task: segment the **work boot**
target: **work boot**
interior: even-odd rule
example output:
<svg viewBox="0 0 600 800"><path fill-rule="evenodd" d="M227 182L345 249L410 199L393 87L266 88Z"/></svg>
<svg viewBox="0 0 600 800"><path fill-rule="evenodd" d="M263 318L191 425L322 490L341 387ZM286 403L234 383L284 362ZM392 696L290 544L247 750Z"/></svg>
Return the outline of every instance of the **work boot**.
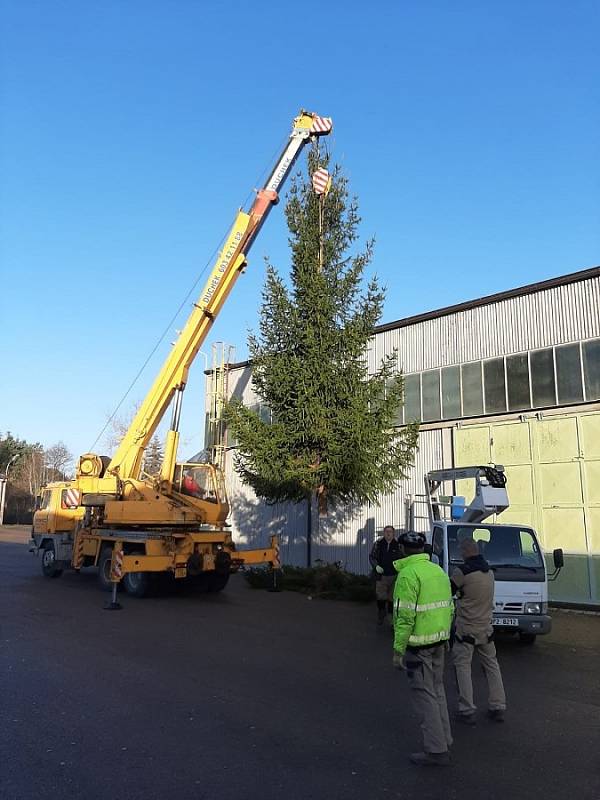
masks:
<svg viewBox="0 0 600 800"><path fill-rule="evenodd" d="M445 766L450 765L450 755L448 752L440 753L434 753L421 752L410 754L409 759L413 764L421 766Z"/></svg>
<svg viewBox="0 0 600 800"><path fill-rule="evenodd" d="M505 719L505 713L503 709L491 709L486 713L491 720L502 723Z"/></svg>
<svg viewBox="0 0 600 800"><path fill-rule="evenodd" d="M461 723L468 726L476 726L476 715L474 711L470 713L458 713L455 717L456 720Z"/></svg>

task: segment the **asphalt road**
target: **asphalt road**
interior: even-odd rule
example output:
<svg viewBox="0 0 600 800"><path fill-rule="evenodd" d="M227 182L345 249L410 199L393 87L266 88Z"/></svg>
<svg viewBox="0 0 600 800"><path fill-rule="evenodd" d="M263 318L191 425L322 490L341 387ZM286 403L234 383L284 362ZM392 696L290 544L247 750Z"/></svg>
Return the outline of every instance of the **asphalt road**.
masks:
<svg viewBox="0 0 600 800"><path fill-rule="evenodd" d="M391 633L374 626L374 608L355 604L312 600L298 594L252 591L238 575L221 595L175 594L140 600L124 596L122 612L107 612L92 570L47 580L24 543L7 543L12 534L0 532L1 677L0 796L5 800L81 799L132 800L274 800L414 798L456 798L462 800L518 800L529 797L600 799L600 617L556 611L554 632L529 648L507 638L498 647L510 706L505 724L491 723L482 715L476 728L454 727L453 764L447 768L419 768L407 763L407 753L420 748L419 730L411 714L405 677L391 669ZM450 672L447 681L451 712L456 698ZM480 671L476 671L482 710L485 706Z"/></svg>

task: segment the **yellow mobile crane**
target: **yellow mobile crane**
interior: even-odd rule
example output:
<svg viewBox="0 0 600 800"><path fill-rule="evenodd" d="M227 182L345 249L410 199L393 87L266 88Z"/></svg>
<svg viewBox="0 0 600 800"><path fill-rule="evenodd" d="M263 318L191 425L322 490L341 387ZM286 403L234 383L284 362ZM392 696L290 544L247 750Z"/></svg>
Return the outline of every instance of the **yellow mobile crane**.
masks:
<svg viewBox="0 0 600 800"><path fill-rule="evenodd" d="M48 577L57 577L68 567L98 566L101 585L113 588L113 604L116 608L116 588L121 579L128 593L141 597L149 591L152 574L166 572L179 579L194 575L211 591L219 591L226 585L229 575L243 564L269 563L278 566L278 547L276 537L271 537L270 547L262 550L236 550L227 521L229 507L223 477L215 465L204 463L177 463L177 455L182 398L189 370L214 321L246 263L247 253L273 205L278 202L278 191L305 144L314 137L326 136L332 131L332 120L302 110L294 122L288 143L249 211L240 210L203 290L175 344L112 458L86 453L78 459L75 480L50 484L41 491L33 522L31 551L42 554L42 572ZM169 406L172 410L170 428L166 436L164 461L159 475L146 475L142 470L144 452Z"/></svg>

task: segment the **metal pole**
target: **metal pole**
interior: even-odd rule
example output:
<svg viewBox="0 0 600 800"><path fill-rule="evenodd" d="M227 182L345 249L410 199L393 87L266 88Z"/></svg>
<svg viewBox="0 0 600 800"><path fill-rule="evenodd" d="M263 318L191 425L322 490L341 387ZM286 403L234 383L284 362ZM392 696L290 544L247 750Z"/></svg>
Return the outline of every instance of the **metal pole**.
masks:
<svg viewBox="0 0 600 800"><path fill-rule="evenodd" d="M120 605L117 600L117 589L118 585L116 581L113 581L112 585L111 596L111 608L113 609L120 608Z"/></svg>
<svg viewBox="0 0 600 800"><path fill-rule="evenodd" d="M2 486L0 504L0 525L3 525L4 516L6 493L6 489L8 481L8 476L11 465L19 458L19 454L15 454L8 462L6 467L5 476L3 479L0 479L2 482Z"/></svg>
<svg viewBox="0 0 600 800"><path fill-rule="evenodd" d="M307 512L306 535L306 557L307 567L312 567L312 493L307 496Z"/></svg>
<svg viewBox="0 0 600 800"><path fill-rule="evenodd" d="M111 564L111 574L110 576L112 584L111 591L111 601L104 606L104 610L121 610L123 606L118 602L117 595L118 584L122 576L122 548L123 546L121 541L116 541L113 546L113 550Z"/></svg>
<svg viewBox="0 0 600 800"><path fill-rule="evenodd" d="M5 500L6 478L0 478L0 525L3 525L4 514Z"/></svg>
<svg viewBox="0 0 600 800"><path fill-rule="evenodd" d="M319 198L319 272L323 271L324 248L323 245L323 211L324 195L320 195Z"/></svg>

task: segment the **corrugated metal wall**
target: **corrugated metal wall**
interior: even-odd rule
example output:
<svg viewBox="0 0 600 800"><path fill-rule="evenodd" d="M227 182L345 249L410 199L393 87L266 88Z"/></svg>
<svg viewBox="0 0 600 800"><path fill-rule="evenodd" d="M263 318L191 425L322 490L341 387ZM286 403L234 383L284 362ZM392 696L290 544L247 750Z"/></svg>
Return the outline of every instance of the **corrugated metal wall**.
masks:
<svg viewBox="0 0 600 800"><path fill-rule="evenodd" d="M407 373L530 350L600 336L600 276L515 297L378 333L369 345L368 360L370 370L375 370L383 356L397 348L400 366ZM368 550L384 525L390 523L399 528L405 525L405 494L423 494L423 475L429 470L452 465L452 434L450 428L422 430L415 465L407 479L393 495L383 498L380 506L343 509L320 521L313 513L313 558L328 562L341 561L350 571L368 572ZM232 505L231 521L235 538L242 544L262 546L274 532L281 536L284 563L303 565L306 561L306 507L285 504L270 507L258 501L249 489L241 485L229 455L226 466L226 477ZM249 405L258 402L252 391L250 367L231 370L229 382L230 393ZM425 530L425 519L416 525Z"/></svg>
<svg viewBox="0 0 600 800"><path fill-rule="evenodd" d="M407 494L423 494L424 490L423 478L427 471L448 463L447 459L452 457L449 437L445 436L443 430L422 431L419 438L419 449L416 455L415 462L406 479L393 494L383 497L379 506L374 505L366 506L356 509L346 509L319 521L318 531L314 535L313 556L327 562L341 561L345 568L352 572L365 573L369 571L368 554L376 537L381 536L383 527L390 523L397 529L404 528L406 516L405 509L405 499ZM428 527L424 519L416 526L424 530Z"/></svg>
<svg viewBox="0 0 600 800"><path fill-rule="evenodd" d="M423 494L423 475L430 470L451 463L451 442L446 430L428 430L421 433L415 463L408 476L395 493L383 498L380 506L370 505L357 508L346 507L329 513L327 518L320 520L314 508L312 517L313 535L312 556L313 562L319 559L329 563L339 561L351 572L369 572L368 553L376 537L381 535L384 525L392 524L397 528L404 528L406 494ZM233 467L233 456L226 461L226 478L230 499L232 532L237 543L243 546L261 547L266 545L271 534L280 535L283 563L295 565L306 565L306 544L307 508L305 504L277 504L271 507L258 500L250 488L243 485ZM428 527L423 518L415 525L424 531Z"/></svg>
<svg viewBox="0 0 600 800"><path fill-rule="evenodd" d="M397 349L399 363L405 373L418 372L426 369L456 364L560 344L600 336L600 277L521 296L402 327L377 334L369 351L369 367L372 371L385 355Z"/></svg>

